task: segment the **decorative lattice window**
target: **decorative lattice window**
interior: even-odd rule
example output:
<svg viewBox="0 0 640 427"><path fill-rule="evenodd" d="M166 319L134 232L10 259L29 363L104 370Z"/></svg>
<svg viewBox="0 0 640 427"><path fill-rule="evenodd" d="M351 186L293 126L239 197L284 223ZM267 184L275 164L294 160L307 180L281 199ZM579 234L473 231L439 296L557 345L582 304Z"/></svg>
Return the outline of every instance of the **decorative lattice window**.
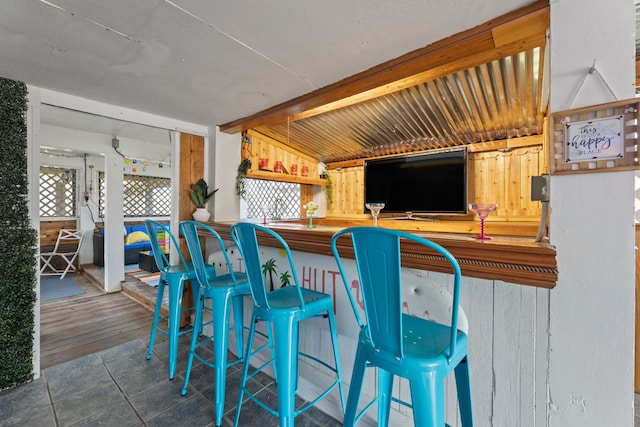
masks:
<svg viewBox="0 0 640 427"><path fill-rule="evenodd" d="M246 196L241 202L241 217L249 219L252 218L262 218L266 214L267 218L276 219L299 218L300 214L300 184L254 179L246 179Z"/></svg>
<svg viewBox="0 0 640 427"><path fill-rule="evenodd" d="M40 167L40 181L39 185L40 193L40 206L39 211L40 217L77 217L77 200L76 169L71 169L48 167Z"/></svg>
<svg viewBox="0 0 640 427"><path fill-rule="evenodd" d="M124 217L145 217L170 216L171 210L171 182L170 178L134 175L124 175L123 186L123 211ZM99 217L104 218L104 214L106 206L106 185L104 173L100 172L98 177L99 185Z"/></svg>

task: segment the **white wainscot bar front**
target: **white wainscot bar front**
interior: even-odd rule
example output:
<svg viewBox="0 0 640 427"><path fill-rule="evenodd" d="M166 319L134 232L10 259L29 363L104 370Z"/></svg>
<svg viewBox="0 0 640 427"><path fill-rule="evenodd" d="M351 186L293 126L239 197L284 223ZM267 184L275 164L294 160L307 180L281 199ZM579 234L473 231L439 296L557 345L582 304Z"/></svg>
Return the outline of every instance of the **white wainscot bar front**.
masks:
<svg viewBox="0 0 640 427"><path fill-rule="evenodd" d="M539 287L518 285L497 280L462 277L459 328L469 334L469 361L475 426L517 426L522 427L544 425L546 418L546 392L548 357L549 289ZM302 286L333 295L339 335L339 347L344 379L348 390L356 348L357 324L335 261L333 257L293 250L298 277ZM451 274L407 268L403 268L403 309L406 314L421 316L443 323L449 323L451 304ZM319 356L322 361L331 362L330 336L323 321L312 321L302 325L300 333L300 351ZM329 380L322 375L323 371L302 358L300 367L299 395L307 400L315 396L320 386ZM453 427L460 426L454 375L450 375L446 383L447 403L447 423ZM411 409L397 403L392 403L391 426L412 425ZM319 403L319 408L338 419L343 420L337 391ZM376 377L374 369L367 373L360 406L371 398L376 389ZM357 296L358 280L356 266L354 260L345 260L346 272ZM410 401L408 382L396 379L393 396ZM287 265L282 252L274 248L264 247L264 257L276 259L276 266ZM237 249L230 244L227 250L236 271L245 271ZM372 408L360 422L364 425L375 425L376 408ZM249 323L252 302L249 296L245 304L245 322ZM220 254L209 254L209 262L224 265ZM279 275L285 273L276 267L275 286L280 286ZM235 336L230 335L230 349L235 348Z"/></svg>

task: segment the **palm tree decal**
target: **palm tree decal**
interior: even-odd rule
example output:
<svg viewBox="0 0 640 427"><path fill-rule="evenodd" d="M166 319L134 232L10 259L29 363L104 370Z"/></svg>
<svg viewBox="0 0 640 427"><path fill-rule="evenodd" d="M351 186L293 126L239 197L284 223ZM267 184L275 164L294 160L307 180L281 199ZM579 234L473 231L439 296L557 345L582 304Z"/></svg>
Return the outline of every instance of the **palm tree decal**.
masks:
<svg viewBox="0 0 640 427"><path fill-rule="evenodd" d="M275 259L272 258L268 260L262 265L262 271L266 281L267 272L269 274L270 286L270 291L274 290L273 278L273 274L276 273L276 263Z"/></svg>
<svg viewBox="0 0 640 427"><path fill-rule="evenodd" d="M287 271L286 271L280 275L281 287L284 287L291 284L290 282L291 276L289 272Z"/></svg>

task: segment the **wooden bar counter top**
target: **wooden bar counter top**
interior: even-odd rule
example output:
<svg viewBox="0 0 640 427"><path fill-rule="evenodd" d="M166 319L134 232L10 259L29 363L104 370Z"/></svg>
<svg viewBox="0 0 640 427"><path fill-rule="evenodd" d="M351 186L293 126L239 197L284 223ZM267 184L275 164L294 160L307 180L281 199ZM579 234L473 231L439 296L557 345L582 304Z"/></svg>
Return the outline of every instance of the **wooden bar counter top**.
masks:
<svg viewBox="0 0 640 427"><path fill-rule="evenodd" d="M492 236L492 240L477 240L473 234L439 232L416 229L415 221L379 221L379 226L387 228L403 229L436 242L446 248L458 259L463 276L502 281L517 284L548 288L554 288L558 276L555 247L548 243L535 241L533 237L515 236L517 237L495 235L490 233L501 231L497 225L488 225L487 235ZM314 228L307 228L308 221L303 220L271 221L266 226L278 232L287 242L292 250L329 256L333 256L329 243L334 233L346 227L372 225L371 220L344 220L313 218ZM447 261L422 246L404 242L401 248L404 267L443 272L450 272ZM231 240L229 230L234 222L210 222L206 224L217 231L225 240ZM339 248L341 255L353 258L352 251L338 241ZM263 235L260 243L270 246L276 246L276 240ZM446 224L439 223L438 227L445 229ZM530 231L530 226L522 226ZM509 224L513 228L517 224Z"/></svg>

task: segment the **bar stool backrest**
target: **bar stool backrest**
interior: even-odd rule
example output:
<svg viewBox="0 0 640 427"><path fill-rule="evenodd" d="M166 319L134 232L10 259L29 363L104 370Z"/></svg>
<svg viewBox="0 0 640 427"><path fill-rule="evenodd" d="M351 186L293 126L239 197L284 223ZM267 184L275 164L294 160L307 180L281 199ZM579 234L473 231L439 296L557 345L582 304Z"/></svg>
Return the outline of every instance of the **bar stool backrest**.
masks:
<svg viewBox="0 0 640 427"><path fill-rule="evenodd" d="M196 272L196 276L200 285L206 287L210 286L210 281L216 277L216 271L213 269L207 269L200 241L200 232L204 233L209 238L213 238L216 243L217 249L221 251L224 256L228 272L231 276L236 287L238 285L236 277L234 272L223 241L220 235L212 228L202 223L191 220L186 220L181 222L180 229L187 243L191 257L191 261ZM208 246L208 250L211 250L212 246Z"/></svg>
<svg viewBox="0 0 640 427"><path fill-rule="evenodd" d="M292 285L296 287L299 301L299 306L304 309L305 304L301 292L298 278L289 246L279 234L265 227L256 224L245 222L241 222L233 225L230 230L232 238L238 247L244 260L246 271L249 281L254 304L260 307L270 308L267 296L267 290L262 273L262 267L257 232L265 233L267 237L275 239L282 247L286 253L292 276Z"/></svg>
<svg viewBox="0 0 640 427"><path fill-rule="evenodd" d="M155 261L158 268L161 272L167 272L171 265L169 255L168 253L164 253L160 245L158 233L158 230L162 230L166 236L169 236L172 245L176 250L180 259L180 261L186 271L188 270L187 263L181 251L177 240L166 225L152 220L145 220L145 227L146 227Z"/></svg>
<svg viewBox="0 0 640 427"><path fill-rule="evenodd" d="M331 244L342 277L346 278L342 262L338 252L337 240L342 236L350 234L357 267L366 320L366 324L359 316L355 298L347 285L347 293L360 328L368 326L369 337L374 347L394 355L400 358L404 358L402 326L403 318L402 312L401 277L401 241L405 240L428 247L451 264L453 276L453 300L451 322L451 332L448 356L455 354L458 316L459 291L461 274L458 262L445 248L431 241L406 232L374 227L353 227L340 231L333 236Z"/></svg>

